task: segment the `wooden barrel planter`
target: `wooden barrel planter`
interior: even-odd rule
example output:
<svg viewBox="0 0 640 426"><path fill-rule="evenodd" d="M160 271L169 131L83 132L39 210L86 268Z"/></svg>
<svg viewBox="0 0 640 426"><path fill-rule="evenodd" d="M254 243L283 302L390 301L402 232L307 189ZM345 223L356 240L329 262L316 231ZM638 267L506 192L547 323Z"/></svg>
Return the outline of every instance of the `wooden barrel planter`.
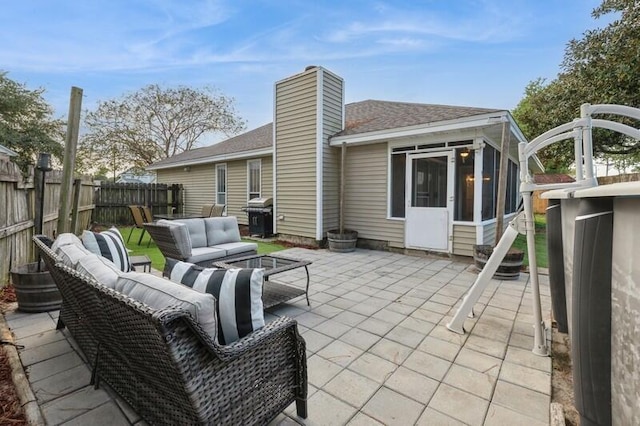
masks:
<svg viewBox="0 0 640 426"><path fill-rule="evenodd" d="M522 250L511 248L507 253L501 263L493 277L495 278L505 280L514 280L519 278L521 268L522 268L524 257L524 253ZM493 252L493 245L474 245L474 264L478 270L482 270Z"/></svg>
<svg viewBox="0 0 640 426"><path fill-rule="evenodd" d="M60 309L62 299L57 287L50 273L43 265L40 271L38 271L37 263L31 263L19 266L11 270L11 278L15 291L18 304L18 310L26 312L43 312Z"/></svg>
<svg viewBox="0 0 640 426"><path fill-rule="evenodd" d="M330 251L343 253L350 252L354 251L356 247L358 232L351 230L344 230L341 234L337 229L332 231L327 231L327 235L328 247Z"/></svg>

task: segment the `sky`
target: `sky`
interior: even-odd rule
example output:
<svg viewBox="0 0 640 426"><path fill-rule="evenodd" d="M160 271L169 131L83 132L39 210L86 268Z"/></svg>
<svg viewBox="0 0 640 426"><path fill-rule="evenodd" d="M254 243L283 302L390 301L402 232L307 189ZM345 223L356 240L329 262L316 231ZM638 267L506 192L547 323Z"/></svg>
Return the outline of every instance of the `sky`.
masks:
<svg viewBox="0 0 640 426"><path fill-rule="evenodd" d="M115 99L150 84L172 87L182 85L197 87L209 86L234 99L237 113L245 120L248 130L273 121L273 83L304 70L307 65L320 65L344 78L346 103L369 99L481 107L512 110L523 97L526 84L538 78L554 79L559 71L567 41L581 37L586 30L605 25L589 15L601 0L434 0L382 1L351 0L333 1L311 0L113 0L109 1L29 0L4 2L0 16L0 70L7 71L9 78L26 84L29 89L44 88L44 98L54 107L56 118L67 118L71 86L83 88L83 110L95 108L100 101Z"/></svg>

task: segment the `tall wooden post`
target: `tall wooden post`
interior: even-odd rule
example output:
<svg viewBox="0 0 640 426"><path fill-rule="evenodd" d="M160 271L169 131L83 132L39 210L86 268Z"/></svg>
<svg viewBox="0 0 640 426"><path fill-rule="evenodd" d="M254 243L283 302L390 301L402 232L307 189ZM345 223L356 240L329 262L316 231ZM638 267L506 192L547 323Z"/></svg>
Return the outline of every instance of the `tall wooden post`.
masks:
<svg viewBox="0 0 640 426"><path fill-rule="evenodd" d="M65 146L65 151L63 165L63 173L60 192L60 205L57 226L57 233L59 234L71 231L69 220L69 216L72 203L72 188L79 130L80 116L83 90L72 86L71 91Z"/></svg>
<svg viewBox="0 0 640 426"><path fill-rule="evenodd" d="M504 122L503 120L501 147L500 153L501 151L497 194L496 217L496 222L495 245L497 245L503 233L505 208L506 190L506 186L508 174L508 159L510 139L510 124L508 119L506 116Z"/></svg>
<svg viewBox="0 0 640 426"><path fill-rule="evenodd" d="M75 179L74 182L73 208L71 218L71 224L70 229L73 233L78 234L80 230L78 228L78 222L80 202L81 186L81 179Z"/></svg>

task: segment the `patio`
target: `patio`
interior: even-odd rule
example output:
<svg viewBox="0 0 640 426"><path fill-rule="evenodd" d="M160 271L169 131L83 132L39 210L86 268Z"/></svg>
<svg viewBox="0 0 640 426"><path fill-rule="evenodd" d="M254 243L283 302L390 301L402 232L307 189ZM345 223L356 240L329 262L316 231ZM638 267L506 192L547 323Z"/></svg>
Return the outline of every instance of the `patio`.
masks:
<svg viewBox="0 0 640 426"><path fill-rule="evenodd" d="M380 424L457 425L548 424L551 389L551 358L535 356L531 351L533 340L531 297L527 274L522 274L517 281L492 281L475 308L476 318L466 320L467 335L456 335L444 327L477 276L473 266L445 259L408 256L381 251L359 250L353 253L337 254L322 250L293 248L280 252L284 256L309 260L311 308L303 296L267 311L267 320L284 315L295 318L307 343L309 390L309 418L303 423L317 425L371 425ZM123 401L112 396L104 384L98 391L89 385L90 371L79 356L68 333L55 331L57 313L27 314L15 311L4 316L18 343L23 346L20 356L46 424L145 424ZM303 269L281 273L275 280L303 287L306 277ZM540 276L543 313L548 322L550 302L547 276ZM271 424L294 424L299 421L292 405Z"/></svg>

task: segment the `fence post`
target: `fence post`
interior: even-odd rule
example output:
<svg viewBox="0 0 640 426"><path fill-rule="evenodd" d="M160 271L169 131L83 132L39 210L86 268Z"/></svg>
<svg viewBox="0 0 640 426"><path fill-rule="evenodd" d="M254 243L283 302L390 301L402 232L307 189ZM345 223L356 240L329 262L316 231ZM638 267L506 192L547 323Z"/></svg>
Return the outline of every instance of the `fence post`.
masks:
<svg viewBox="0 0 640 426"><path fill-rule="evenodd" d="M78 226L78 220L80 204L81 179L74 179L74 193L72 214L71 221L70 229L77 235L79 233Z"/></svg>

